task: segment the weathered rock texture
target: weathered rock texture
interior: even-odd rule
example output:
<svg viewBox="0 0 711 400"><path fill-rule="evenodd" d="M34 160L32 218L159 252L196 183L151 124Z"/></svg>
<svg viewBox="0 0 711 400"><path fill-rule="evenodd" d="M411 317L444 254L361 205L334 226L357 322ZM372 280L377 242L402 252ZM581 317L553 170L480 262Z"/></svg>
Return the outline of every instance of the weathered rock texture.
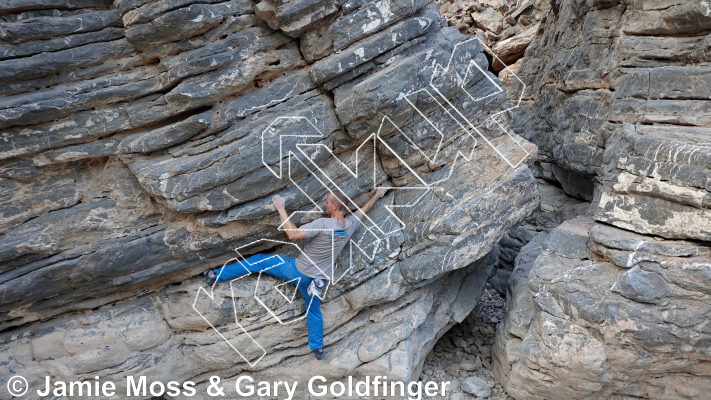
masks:
<svg viewBox="0 0 711 400"><path fill-rule="evenodd" d="M537 234L519 253L508 287L506 321L498 327L494 362L497 377L514 398L577 399L697 399L707 397L711 386L711 332L708 327L711 304L707 287L711 265L711 113L710 33L711 15L706 1L624 2L552 2L542 16L540 35L527 47L518 75L527 86L521 108L514 111L513 126L539 147L539 175L558 182L567 194L591 202L590 220L580 219L566 222L550 234Z"/></svg>
<svg viewBox="0 0 711 400"><path fill-rule="evenodd" d="M521 108L514 119L514 125L538 144L541 157L572 173L594 177L600 184L596 201L601 202L595 219L624 228L665 237L710 240L709 179L709 119L711 71L707 65L710 60L708 3L700 2L672 2L658 3L605 3L589 6L581 2L568 2L552 8L544 15L545 31L528 49L519 76L528 87Z"/></svg>
<svg viewBox="0 0 711 400"><path fill-rule="evenodd" d="M542 12L548 3L548 0L442 0L436 0L441 12L450 26L456 27L463 33L477 36L491 48L492 69L499 72L499 76L504 84L508 87L520 64L516 62L523 57L525 51L537 33Z"/></svg>
<svg viewBox="0 0 711 400"><path fill-rule="evenodd" d="M404 380L418 377L425 356L443 332L470 313L493 270L495 246L505 231L526 218L538 204L537 184L527 165L537 148L508 132L507 98L487 69L487 60L479 43L446 26L434 3L425 1L231 1L81 0L66 2L17 0L0 4L0 287L0 397L8 398L5 381L16 373L25 376L34 390L46 374L58 380L113 379L121 393L125 375L146 376L152 381L198 381L198 397L205 397L208 376L218 374L226 379L248 372L256 379L291 379L303 382L316 373L334 380L347 376L382 375ZM363 227L352 240L373 252L372 259L354 251L354 269L348 270L349 253L340 257L337 272L346 276L331 286L323 305L328 361L317 363L306 345L305 321L282 326L255 301L254 292L282 319L298 318L303 312L303 299L288 303L273 289L276 279L250 277L216 287L213 299L200 291L199 273L235 257L235 247L244 255L263 250L295 255L293 247L268 240L285 240L268 198L276 192L286 198L290 211L315 211L305 192L317 202L336 185L361 204L373 185L420 186L436 184L437 190L392 190L370 214L373 223L391 234L377 237ZM251 360L260 355L236 323L234 315L267 354L252 367L233 351L223 337ZM295 214L299 225L314 214ZM361 172L354 178L344 166Z"/></svg>
<svg viewBox="0 0 711 400"><path fill-rule="evenodd" d="M544 235L565 221L580 215L587 215L590 203L570 196L565 191L543 178L538 178L538 185L540 200L540 206L524 221L507 232L503 237L498 246L499 252L499 263L495 275L490 281L494 289L502 295L506 296L508 282L515 265L515 261L522 247L539 235ZM540 174L541 170L534 167L535 174Z"/></svg>
<svg viewBox="0 0 711 400"><path fill-rule="evenodd" d="M509 286L506 323L500 325L494 350L496 375L506 381L506 391L516 398L576 399L591 398L662 398L701 399L711 388L707 366L711 357L711 333L708 327L708 315L711 304L709 288L709 264L711 248L691 242L655 239L584 219L576 219L564 223L548 236L537 236L520 252Z"/></svg>

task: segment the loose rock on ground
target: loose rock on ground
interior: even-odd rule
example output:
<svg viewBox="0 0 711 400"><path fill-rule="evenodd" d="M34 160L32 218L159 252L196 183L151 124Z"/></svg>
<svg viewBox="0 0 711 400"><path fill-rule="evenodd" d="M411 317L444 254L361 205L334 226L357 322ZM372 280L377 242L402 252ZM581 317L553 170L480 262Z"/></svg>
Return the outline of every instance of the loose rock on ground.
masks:
<svg viewBox="0 0 711 400"><path fill-rule="evenodd" d="M504 319L504 299L488 284L479 302L470 315L461 323L454 326L439 339L432 352L427 356L420 379L424 382L429 381L443 382L450 381L449 389L445 396L429 397L433 399L456 400L466 400L481 399L502 400L511 399L503 389L500 383L494 379L491 370L491 347L494 343L496 328L496 322Z"/></svg>

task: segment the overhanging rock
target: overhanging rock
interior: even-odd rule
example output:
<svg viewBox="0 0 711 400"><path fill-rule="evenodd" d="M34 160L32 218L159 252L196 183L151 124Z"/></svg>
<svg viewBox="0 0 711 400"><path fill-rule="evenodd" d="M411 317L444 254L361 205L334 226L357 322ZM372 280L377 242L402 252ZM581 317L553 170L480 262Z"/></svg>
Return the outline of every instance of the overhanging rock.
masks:
<svg viewBox="0 0 711 400"><path fill-rule="evenodd" d="M331 380L380 374L403 380L417 379L425 356L439 337L472 310L497 261L494 246L508 229L527 217L538 204L537 186L528 168L537 148L510 131L506 92L490 71L480 43L445 26L433 2L346 3L263 2L235 1L132 2L77 1L57 11L53 2L13 2L3 8L2 32L30 32L5 38L0 51L0 176L2 180L0 258L1 386L14 374L24 375L35 389L47 374L63 381L100 378L114 380L120 393L127 375L144 376L153 381L194 380L203 396L211 374L229 378L248 373L257 379L294 379L303 387L311 375L320 374ZM282 324L276 320L299 319L305 306L300 295L292 302L272 288L280 283L274 278L251 276L217 286L211 299L199 273L242 254L269 251L291 254L268 198L280 193L301 224L313 217L314 203L337 186L359 205L376 184L395 187L368 215L372 220L351 239L365 251L343 252L337 263L338 278L329 288L323 304L328 360L317 364L306 345L306 321ZM84 20L90 32L60 30ZM86 46L103 47L106 51L86 56ZM350 21L368 22L362 33Z"/></svg>

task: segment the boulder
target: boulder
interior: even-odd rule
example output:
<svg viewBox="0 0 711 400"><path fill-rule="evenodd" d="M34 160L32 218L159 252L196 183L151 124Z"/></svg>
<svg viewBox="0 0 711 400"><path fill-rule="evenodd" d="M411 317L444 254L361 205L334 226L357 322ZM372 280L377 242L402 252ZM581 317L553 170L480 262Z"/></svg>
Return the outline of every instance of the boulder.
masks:
<svg viewBox="0 0 711 400"><path fill-rule="evenodd" d="M468 393L481 398L486 398L492 395L492 391L486 381L480 378L476 377L468 377L461 382L461 387L464 392Z"/></svg>
<svg viewBox="0 0 711 400"><path fill-rule="evenodd" d="M711 381L706 373L690 372L689 366L702 365L709 362L708 337L702 322L708 309L709 293L699 273L708 269L711 247L697 243L672 240L659 240L584 219L566 221L543 240L537 239L525 247L517 261L508 296L506 321L498 329L494 355L494 372L508 393L517 398L542 397L553 399L607 398L632 393L646 393L647 398L662 398L666 395L693 398L708 390ZM532 263L526 254L539 254ZM650 375L650 371L665 371L658 375Z"/></svg>
<svg viewBox="0 0 711 400"><path fill-rule="evenodd" d="M500 33L503 27L503 16L500 12L493 8L486 8L482 11L473 12L471 15L476 25L480 28L484 30L492 32L496 34Z"/></svg>
<svg viewBox="0 0 711 400"><path fill-rule="evenodd" d="M709 333L703 322L710 306L708 290L698 283L707 281L709 261L709 125L706 115L711 71L703 65L709 60L708 45L708 14L701 2L674 1L665 3L551 2L542 15L540 33L529 45L517 73L527 90L511 85L524 95L514 112L513 127L540 147L536 175L558 183L567 195L591 202L585 218L570 219L547 234L544 223L506 236L502 253L510 259L516 245L528 242L517 256L506 290L507 318L498 328L493 354L494 374L511 396L518 398L574 399L605 398L683 399L702 398L709 389Z"/></svg>
<svg viewBox="0 0 711 400"><path fill-rule="evenodd" d="M509 297L508 287L513 284L511 280L516 268L518 257L523 257L523 250L530 242L560 225L564 221L588 214L590 203L579 200L569 196L559 187L540 177L538 183L541 204L525 221L508 231L499 243L499 266L494 277L490 281L493 287L500 295ZM537 165L544 168L537 169L537 173L541 173L542 169L547 167L544 162Z"/></svg>
<svg viewBox="0 0 711 400"><path fill-rule="evenodd" d="M149 382L195 381L198 399L209 398L210 376L218 375L227 382L226 397L237 397L234 381L243 374L258 380L293 380L304 391L311 376L322 375L330 382L386 375L392 380L415 381L420 376L424 360L441 335L470 314L497 266L497 244L506 231L529 216L538 204L537 183L529 166L537 154L535 146L510 131L507 99L478 42L445 25L433 1L382 1L374 2L195 0L36 1L14 0L0 4L0 228L0 386L5 399L8 380L17 373L28 379L32 399L47 375L57 380L112 380L118 393L126 393L126 376L145 376ZM318 217L322 199L332 190L342 190L349 198L348 209L355 211L378 185L393 188L369 212L345 251L335 261L335 273L322 300L326 358L318 362L308 348L304 298L289 284L259 273L206 288L202 272L260 251L296 257L303 243L288 242L269 198L277 193L285 198L292 221L300 225ZM128 397L149 399L163 395L148 393Z"/></svg>
<svg viewBox="0 0 711 400"><path fill-rule="evenodd" d="M530 44L535 36L539 28L539 24L534 24L529 26L524 30L507 39L497 42L491 49L498 58L493 61L492 66L496 71L500 71L507 66L514 64L520 59L522 58L526 49Z"/></svg>

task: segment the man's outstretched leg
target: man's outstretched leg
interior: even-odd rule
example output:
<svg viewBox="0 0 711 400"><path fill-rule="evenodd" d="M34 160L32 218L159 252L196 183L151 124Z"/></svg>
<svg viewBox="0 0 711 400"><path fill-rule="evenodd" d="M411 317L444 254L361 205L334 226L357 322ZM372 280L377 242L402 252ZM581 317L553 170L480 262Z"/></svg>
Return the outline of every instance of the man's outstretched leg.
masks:
<svg viewBox="0 0 711 400"><path fill-rule="evenodd" d="M256 254L241 261L226 265L221 268L206 271L206 278L211 285L209 279L214 279L218 282L224 282L253 272L257 273L262 271L286 281L292 281L298 278L298 288L305 297L306 315L309 347L320 361L323 357L323 320L320 308L320 300L317 296L312 297L308 295L307 289L313 279L301 273L296 267L294 258L272 255Z"/></svg>
<svg viewBox="0 0 711 400"><path fill-rule="evenodd" d="M210 286L215 282L221 282L228 281L243 276L247 275L252 272L257 273L269 268L268 273L283 279L280 268L284 263L288 262L289 258L276 255L268 255L259 253L251 256L241 261L226 265L220 268L205 271L206 281Z"/></svg>

